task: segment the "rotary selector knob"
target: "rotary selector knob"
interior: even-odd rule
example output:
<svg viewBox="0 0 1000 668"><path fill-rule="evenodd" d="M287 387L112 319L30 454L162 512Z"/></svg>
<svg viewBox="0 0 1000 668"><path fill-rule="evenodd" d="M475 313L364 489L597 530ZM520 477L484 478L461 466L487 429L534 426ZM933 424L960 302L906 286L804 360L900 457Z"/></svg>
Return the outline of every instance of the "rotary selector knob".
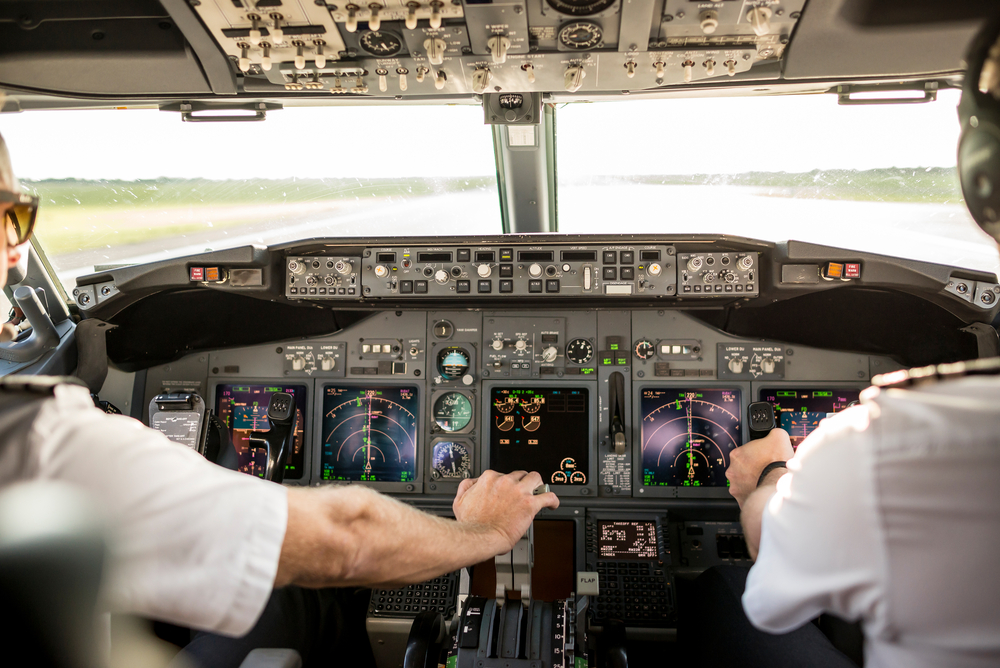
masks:
<svg viewBox="0 0 1000 668"><path fill-rule="evenodd" d="M296 260L293 260L288 263L288 269L291 273L296 275L300 275L304 272L306 268L304 263Z"/></svg>
<svg viewBox="0 0 1000 668"><path fill-rule="evenodd" d="M342 275L346 275L351 273L352 269L352 264L349 262L343 260L339 260L335 263L334 267L337 272Z"/></svg>
<svg viewBox="0 0 1000 668"><path fill-rule="evenodd" d="M695 256L690 258L687 262L686 267L689 272L694 273L698 271L702 268L704 260L699 256Z"/></svg>
<svg viewBox="0 0 1000 668"><path fill-rule="evenodd" d="M491 267L487 264L480 264L477 268L478 275L482 278L487 278L491 275L492 271Z"/></svg>
<svg viewBox="0 0 1000 668"><path fill-rule="evenodd" d="M749 270L753 265L753 260L752 256L747 255L742 257L738 260L737 265L740 270L745 271Z"/></svg>
<svg viewBox="0 0 1000 668"><path fill-rule="evenodd" d="M543 350L541 355L544 362L549 363L555 361L558 352L556 347L550 346Z"/></svg>
<svg viewBox="0 0 1000 668"><path fill-rule="evenodd" d="M447 271L441 270L437 270L434 275L434 278L436 282L442 285L446 284L449 279L449 275Z"/></svg>
<svg viewBox="0 0 1000 668"><path fill-rule="evenodd" d="M296 371L300 371L304 370L306 362L305 358L300 355L296 355L292 360L292 369Z"/></svg>
<svg viewBox="0 0 1000 668"><path fill-rule="evenodd" d="M526 348L526 343L527 342L522 339L518 339L515 344L515 349L519 351L524 351Z"/></svg>
<svg viewBox="0 0 1000 668"><path fill-rule="evenodd" d="M647 269L647 273L651 276L658 276L662 271L662 266L658 263L655 262L648 265Z"/></svg>
<svg viewBox="0 0 1000 668"><path fill-rule="evenodd" d="M737 275L732 272L727 272L722 275L724 281L731 284L735 283L739 280Z"/></svg>
<svg viewBox="0 0 1000 668"><path fill-rule="evenodd" d="M540 277L542 273L542 269L540 265L536 263L534 263L529 266L528 271L530 276L534 278Z"/></svg>
<svg viewBox="0 0 1000 668"><path fill-rule="evenodd" d="M735 374L739 374L743 372L743 368L744 364L742 360L738 358L731 358L728 363L728 367L731 372Z"/></svg>
<svg viewBox="0 0 1000 668"><path fill-rule="evenodd" d="M376 277L380 278L384 278L388 276L389 272L388 268L383 265L377 265L374 270Z"/></svg>
<svg viewBox="0 0 1000 668"><path fill-rule="evenodd" d="M769 357L763 357L760 363L760 367L763 373L768 374L774 373L776 364L774 358L767 356Z"/></svg>
<svg viewBox="0 0 1000 668"><path fill-rule="evenodd" d="M321 369L324 371L330 371L334 369L336 365L336 360L332 357L323 357L321 361Z"/></svg>
<svg viewBox="0 0 1000 668"><path fill-rule="evenodd" d="M497 339L493 339L491 346L493 349L498 351L503 349L504 345L503 340Z"/></svg>

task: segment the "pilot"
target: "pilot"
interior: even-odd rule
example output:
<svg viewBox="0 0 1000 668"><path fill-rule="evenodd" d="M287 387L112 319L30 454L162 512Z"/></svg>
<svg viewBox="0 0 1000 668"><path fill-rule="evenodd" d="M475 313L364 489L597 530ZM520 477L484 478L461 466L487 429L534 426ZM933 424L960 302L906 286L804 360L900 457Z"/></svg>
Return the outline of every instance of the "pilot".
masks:
<svg viewBox="0 0 1000 668"><path fill-rule="evenodd" d="M537 472L518 471L505 475L486 470L478 479L462 481L453 504L456 521L435 516L363 487L288 488L216 466L193 451L128 417L108 415L96 408L86 388L64 383L29 392L0 378L0 488L23 481L45 479L62 481L87 490L104 509L114 534L102 595L110 611L131 613L229 636L245 635L259 618L274 589L294 584L306 588L415 583L509 552L542 508L559 506L554 493L533 494L543 481ZM4 228L0 240L0 285L6 283L8 268L16 263L33 230L38 199L21 194L4 141L0 136L0 208ZM213 657L211 665L239 665L242 655L224 663ZM283 646L281 637L271 636L272 646Z"/></svg>
<svg viewBox="0 0 1000 668"><path fill-rule="evenodd" d="M995 359L937 368L933 375L963 376L940 382L913 382L928 371L899 372L896 386L872 387L861 394L861 404L829 418L793 452L787 433L779 429L734 451L727 474L731 493L740 504L745 539L755 562L751 570L711 569L697 580L691 638L712 657L707 665L778 666L853 666L810 621L825 612L848 621L860 621L864 632L864 666L961 667L1000 666L1000 577L996 574L1000 535L1000 368ZM997 201L1000 176L1000 22L991 21L973 44L960 113L964 126L959 161L964 195L975 220L1000 242Z"/></svg>

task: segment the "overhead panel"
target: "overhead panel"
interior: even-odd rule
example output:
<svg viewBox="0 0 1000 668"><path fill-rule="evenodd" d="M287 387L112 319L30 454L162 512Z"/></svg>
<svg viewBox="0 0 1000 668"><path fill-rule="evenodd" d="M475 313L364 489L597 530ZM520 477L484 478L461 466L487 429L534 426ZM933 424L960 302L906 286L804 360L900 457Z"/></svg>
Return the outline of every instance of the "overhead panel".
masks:
<svg viewBox="0 0 1000 668"><path fill-rule="evenodd" d="M421 1L379 0L357 4L290 3L279 0L209 0L196 9L242 75L244 91L259 93L282 90L306 95L327 92L343 96L420 98L501 92L596 93L647 90L736 77L773 78L776 68L751 72L756 64L781 61L806 0L693 2L689 0L484 0Z"/></svg>

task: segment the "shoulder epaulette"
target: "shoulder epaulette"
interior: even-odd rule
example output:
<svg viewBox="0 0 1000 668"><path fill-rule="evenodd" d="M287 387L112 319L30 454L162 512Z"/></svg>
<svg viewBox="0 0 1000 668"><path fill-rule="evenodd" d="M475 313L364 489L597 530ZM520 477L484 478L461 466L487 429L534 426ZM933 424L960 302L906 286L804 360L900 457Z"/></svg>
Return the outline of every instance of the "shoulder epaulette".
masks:
<svg viewBox="0 0 1000 668"><path fill-rule="evenodd" d="M86 387L81 379L70 376L43 376L21 375L0 376L0 393L24 392L46 396L53 395L56 387L65 384L76 385Z"/></svg>
<svg viewBox="0 0 1000 668"><path fill-rule="evenodd" d="M917 386L925 383L936 382L968 376L979 375L1000 375L1000 358L984 358L968 361L927 366L892 372L875 376L872 380L872 384L881 388L901 388Z"/></svg>

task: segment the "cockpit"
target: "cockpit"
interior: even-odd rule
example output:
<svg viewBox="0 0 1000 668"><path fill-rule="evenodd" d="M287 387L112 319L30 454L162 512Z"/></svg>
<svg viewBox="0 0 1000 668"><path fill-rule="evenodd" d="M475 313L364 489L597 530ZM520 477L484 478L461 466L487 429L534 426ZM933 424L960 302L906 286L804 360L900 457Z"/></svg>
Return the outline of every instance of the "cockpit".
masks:
<svg viewBox="0 0 1000 668"><path fill-rule="evenodd" d="M40 200L35 239L0 298L14 332L0 347L0 374L72 374L84 379L105 409L130 416L214 461L227 440L235 449L234 469L289 486L361 485L447 518L460 483L488 469L538 471L561 507L543 511L514 552L426 582L364 591L364 647L377 668L412 667L418 644L434 666L529 668L642 664L653 657L693 658L682 645L688 583L712 565L752 563L726 476L731 453L753 437L750 405L768 404L795 448L825 419L857 402L874 377L907 368L1000 355L995 323L1000 305L1000 255L964 207L955 161L964 52L992 3L875 2L867 0L413 0L333 3L280 0L132 0L125 2L0 3L0 125L22 187Z"/></svg>

